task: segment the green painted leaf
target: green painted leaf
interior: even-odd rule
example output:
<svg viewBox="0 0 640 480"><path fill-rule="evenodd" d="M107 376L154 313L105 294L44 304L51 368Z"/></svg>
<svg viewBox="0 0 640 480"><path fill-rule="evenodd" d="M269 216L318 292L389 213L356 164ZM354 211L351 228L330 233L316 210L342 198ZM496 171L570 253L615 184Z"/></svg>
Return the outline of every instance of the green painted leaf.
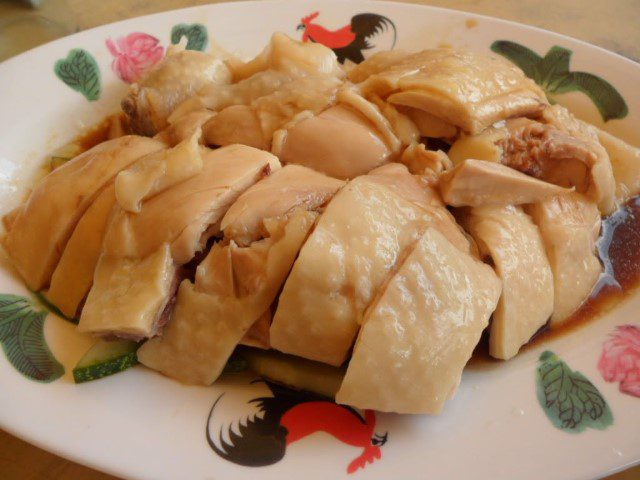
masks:
<svg viewBox="0 0 640 480"><path fill-rule="evenodd" d="M543 58L531 50L517 43L504 40L494 41L491 47L492 51L505 57L522 69L525 74L532 79L544 89L551 103L556 103L549 95L577 91L586 94L596 106L604 122L614 119L622 119L628 115L628 108L624 99L616 89L607 81L595 75L584 72L570 72L570 64L572 51L560 46L555 46L550 49Z"/></svg>
<svg viewBox="0 0 640 480"><path fill-rule="evenodd" d="M9 361L17 370L30 379L42 382L51 382L64 374L64 368L55 358L48 347L44 335L44 322L48 312L37 308L32 301L25 297L5 294L0 294L0 343Z"/></svg>
<svg viewBox="0 0 640 480"><path fill-rule="evenodd" d="M580 91L588 96L598 109L602 118L605 122L609 120L625 118L628 114L628 107L624 99L612 85L600 77L584 72L571 72L556 85L551 92L556 94L574 91Z"/></svg>
<svg viewBox="0 0 640 480"><path fill-rule="evenodd" d="M72 49L69 53L66 59L61 59L56 62L54 69L55 74L66 84L71 88L81 93L90 101L94 101L99 99L101 91L101 81L99 68L94 58L90 53L83 49Z"/></svg>
<svg viewBox="0 0 640 480"><path fill-rule="evenodd" d="M545 90L552 88L553 84L559 81L561 81L564 76L569 73L569 68L572 51L559 46L553 46L547 53L538 63L536 67L538 72L539 83L542 85Z"/></svg>
<svg viewBox="0 0 640 480"><path fill-rule="evenodd" d="M494 41L490 48L494 52L506 58L516 65L529 77L540 83L540 79L538 77L537 65L543 59L538 54L524 46L514 42L503 40L497 40L499 41Z"/></svg>
<svg viewBox="0 0 640 480"><path fill-rule="evenodd" d="M596 387L581 373L570 369L565 362L552 352L546 350L540 357L540 364L537 370L537 393L538 399L547 416L555 426L570 433L578 433L588 428L603 430L613 423L613 415L605 399Z"/></svg>
<svg viewBox="0 0 640 480"><path fill-rule="evenodd" d="M201 24L190 24L181 23L173 27L171 33L171 44L178 44L183 36L187 38L188 40L186 47L187 50L191 50L204 51L207 45L208 39L208 35L206 27Z"/></svg>

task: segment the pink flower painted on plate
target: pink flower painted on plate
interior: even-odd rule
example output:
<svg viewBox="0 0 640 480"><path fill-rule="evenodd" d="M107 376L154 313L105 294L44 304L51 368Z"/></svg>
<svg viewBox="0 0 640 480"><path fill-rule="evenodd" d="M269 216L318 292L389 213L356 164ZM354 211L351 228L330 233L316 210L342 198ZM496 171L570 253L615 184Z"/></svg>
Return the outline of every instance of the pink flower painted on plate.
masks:
<svg viewBox="0 0 640 480"><path fill-rule="evenodd" d="M640 397L640 327L632 325L623 325L617 327L610 339L605 342L599 362L598 367L604 379L609 382L620 382L620 391L635 396Z"/></svg>
<svg viewBox="0 0 640 480"><path fill-rule="evenodd" d="M124 37L120 37L115 42L110 38L106 40L106 45L112 55L115 57L112 63L112 69L116 75L126 83L133 83L137 81L152 67L164 57L164 47L158 44L161 42L156 38L150 35L138 32L134 32Z"/></svg>

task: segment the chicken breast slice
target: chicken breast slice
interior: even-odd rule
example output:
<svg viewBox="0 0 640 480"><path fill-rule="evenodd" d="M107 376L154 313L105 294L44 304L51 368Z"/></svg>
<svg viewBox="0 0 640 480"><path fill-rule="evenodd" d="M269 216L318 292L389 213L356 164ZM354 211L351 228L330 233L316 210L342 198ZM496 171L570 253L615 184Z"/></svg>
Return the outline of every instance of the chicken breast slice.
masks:
<svg viewBox="0 0 640 480"><path fill-rule="evenodd" d="M122 109L129 118L132 129L141 135L152 136L165 128L168 124L167 119L177 105L193 95L206 84L226 84L231 82L232 77L224 57L220 55L213 55L193 50L182 50L175 47L169 49L165 58L153 67L145 77L138 83L132 85L129 92L122 102Z"/></svg>
<svg viewBox="0 0 640 480"><path fill-rule="evenodd" d="M322 174L306 167L295 165L286 166L257 183L244 192L228 210L221 223L221 228L224 232L226 237L232 239L240 246L247 246L252 242L258 240L264 236L264 220L270 218L276 218L289 213L296 208L302 207L307 210L313 211L318 209L326 203L345 182Z"/></svg>
<svg viewBox="0 0 640 480"><path fill-rule="evenodd" d="M200 173L147 200L138 214L119 209L114 215L104 239L103 250L94 274L94 284L88 296L80 318L79 330L96 334L142 338L154 335L158 328L157 322L171 295L171 285L178 266L189 262L197 252L203 249L208 239L219 232L220 222L229 207L241 193L271 170L278 170L279 161L269 153L244 146L238 145L214 150L202 149L203 168ZM136 289L132 287L122 291L121 284L142 284L158 278L169 279L163 284L166 288L162 296L164 304L136 300ZM161 259L159 251L169 247L171 263L158 260L150 264L159 270L147 268L149 257ZM128 296L132 306L130 310L126 308ZM118 315L113 314L118 305Z"/></svg>
<svg viewBox="0 0 640 480"><path fill-rule="evenodd" d="M342 179L354 178L371 170L388 161L392 153L381 134L369 120L351 107L339 104L326 110L319 114L300 121L286 131L286 135L280 145L274 145L274 151L285 164L297 164L306 166L330 176Z"/></svg>
<svg viewBox="0 0 640 480"><path fill-rule="evenodd" d="M77 317L79 307L92 286L94 273L102 248L103 239L107 229L116 203L115 186L112 184L106 187L81 218L68 241L57 266L52 276L50 287L46 294L47 299L52 303L65 315L70 318Z"/></svg>
<svg viewBox="0 0 640 480"><path fill-rule="evenodd" d="M474 239L483 258L489 259L502 283L502 292L490 326L489 353L495 358L506 360L515 356L522 345L526 344L537 331L547 322L554 310L554 288L552 271L546 255L541 235L537 227L521 207L510 205L505 206L487 206L465 209L462 224Z"/></svg>
<svg viewBox="0 0 640 480"><path fill-rule="evenodd" d="M502 164L483 160L468 159L441 175L438 183L438 187L443 199L446 204L457 207L466 206L479 207L485 205L515 205L539 202L547 198L570 192L571 190L534 178Z"/></svg>
<svg viewBox="0 0 640 480"><path fill-rule="evenodd" d="M382 174L357 177L339 191L327 206L309 238L301 250L281 293L270 333L273 348L289 353L338 366L344 361L356 335L365 309L388 274L394 267L402 251L414 242L427 225L437 225L467 251L470 247L466 238L442 204L424 204L414 201L416 196L408 192L409 200L399 194L400 186L394 191L384 184L397 184L397 174L386 180ZM406 171L405 167L398 164L398 168L404 169L405 181L419 182Z"/></svg>
<svg viewBox="0 0 640 480"><path fill-rule="evenodd" d="M604 269L597 257L595 243L600 233L601 219L597 206L581 195L575 194L559 196L527 207L527 211L539 228L554 277L554 307L551 322L552 327L559 325L575 312L588 297Z"/></svg>
<svg viewBox="0 0 640 480"><path fill-rule="evenodd" d="M101 143L56 169L37 184L26 202L14 218L10 229L3 240L3 245L12 262L31 290L39 290L47 286L68 240L77 223L105 186L111 182L115 175L144 155L161 150L165 147L161 142L142 137L126 136Z"/></svg>
<svg viewBox="0 0 640 480"><path fill-rule="evenodd" d="M390 58L388 62L378 60L375 56L356 67L359 72L350 72L350 78L362 81L359 85L364 96L377 95L396 105L400 105L424 111L448 124L458 127L469 133L477 133L496 122L510 117L528 115L540 111L547 103L544 92L519 69L510 62L492 55L484 55L469 51L442 48L422 51L402 57ZM366 71L368 62L376 62L376 68L371 69L372 73L364 79L360 72Z"/></svg>
<svg viewBox="0 0 640 480"><path fill-rule="evenodd" d="M209 385L217 379L230 355L251 327L269 307L274 300L298 252L314 223L317 214L300 209L287 218L270 223L269 237L244 248L232 243L215 245L197 271L195 285L186 280L181 284L175 308L171 320L163 331L163 335L147 341L138 351L138 359L145 365L184 383Z"/></svg>
<svg viewBox="0 0 640 480"><path fill-rule="evenodd" d="M429 227L410 249L408 254L388 280L367 310L342 385L336 395L336 402L364 409L402 413L440 413L446 400L453 396L460 382L462 372L480 338L500 295L500 281L490 267L458 249L436 230Z"/></svg>

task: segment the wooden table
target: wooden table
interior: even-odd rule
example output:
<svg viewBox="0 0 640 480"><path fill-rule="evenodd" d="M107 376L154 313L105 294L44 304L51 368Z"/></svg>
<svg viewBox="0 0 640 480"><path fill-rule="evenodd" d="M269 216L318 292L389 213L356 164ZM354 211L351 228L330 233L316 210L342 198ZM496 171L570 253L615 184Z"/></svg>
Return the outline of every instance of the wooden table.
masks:
<svg viewBox="0 0 640 480"><path fill-rule="evenodd" d="M579 38L617 52L635 60L640 60L640 29L637 22L640 17L640 0L565 0L561 2L552 0L406 0L411 3L420 3L468 11L512 20L537 26ZM208 0L45 0L40 10L31 10L24 2L0 0L0 30L4 29L5 39L0 45L0 60L61 36L127 18L183 7L218 2ZM0 430L0 479L7 480L117 480L113 477L71 462L39 449ZM607 480L640 480L640 466L607 478Z"/></svg>

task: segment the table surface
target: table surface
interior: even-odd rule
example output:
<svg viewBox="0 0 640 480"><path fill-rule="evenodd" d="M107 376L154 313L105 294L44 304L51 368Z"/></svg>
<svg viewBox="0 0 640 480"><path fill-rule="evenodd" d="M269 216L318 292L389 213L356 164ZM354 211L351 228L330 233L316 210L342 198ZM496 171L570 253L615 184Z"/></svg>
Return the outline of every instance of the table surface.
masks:
<svg viewBox="0 0 640 480"><path fill-rule="evenodd" d="M483 14L521 22L558 32L584 40L640 61L640 31L637 21L640 17L640 0L564 0L560 10L557 0L421 0L404 0L410 3L420 3ZM31 9L25 1L0 0L0 61L45 42L79 31L128 18L183 7L218 2L210 0L45 0L40 9ZM35 447L0 430L0 477L5 480L117 480L109 475L103 474L61 458ZM607 480L640 480L640 466L607 478Z"/></svg>

